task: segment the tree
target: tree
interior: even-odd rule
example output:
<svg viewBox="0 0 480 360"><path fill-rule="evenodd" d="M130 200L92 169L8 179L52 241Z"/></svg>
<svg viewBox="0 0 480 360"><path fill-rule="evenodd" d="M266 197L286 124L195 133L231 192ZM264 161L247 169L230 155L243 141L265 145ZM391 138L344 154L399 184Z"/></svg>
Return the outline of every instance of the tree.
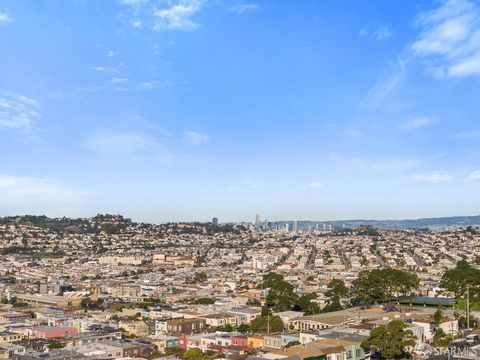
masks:
<svg viewBox="0 0 480 360"><path fill-rule="evenodd" d="M314 300L319 296L315 293L311 293L303 296L299 298L293 308L293 310L298 311L304 312L305 316L306 315L318 314L320 311L318 304Z"/></svg>
<svg viewBox="0 0 480 360"><path fill-rule="evenodd" d="M418 289L420 281L418 277L415 273L394 269L387 268L385 269L375 269L370 271L366 270L360 272L358 278L353 281L351 291L357 301L362 300L366 302L371 301L375 301L382 302L390 299L398 295L409 295L413 290Z"/></svg>
<svg viewBox="0 0 480 360"><path fill-rule="evenodd" d="M242 324L238 326L237 330L242 333L246 333L250 331L251 329L250 330L250 325L246 324Z"/></svg>
<svg viewBox="0 0 480 360"><path fill-rule="evenodd" d="M208 277L206 273L204 272L199 272L195 273L194 277L187 281L188 283L195 284L207 281Z"/></svg>
<svg viewBox="0 0 480 360"><path fill-rule="evenodd" d="M247 302L247 305L250 306L261 306L261 305L260 301L254 298L249 298Z"/></svg>
<svg viewBox="0 0 480 360"><path fill-rule="evenodd" d="M171 356L182 357L185 352L185 349L177 347L166 347L165 349L165 353L167 356Z"/></svg>
<svg viewBox="0 0 480 360"><path fill-rule="evenodd" d="M373 351L383 359L398 359L403 357L407 347L414 347L416 343L415 341L416 337L412 331L408 329L408 325L400 320L394 320L385 325L383 325L373 329L370 334L369 338L361 343L362 348Z"/></svg>
<svg viewBox="0 0 480 360"><path fill-rule="evenodd" d="M254 319L251 323L250 327L252 332L258 332L262 333L273 332L280 332L284 329L284 325L280 317L276 316L259 316Z"/></svg>
<svg viewBox="0 0 480 360"><path fill-rule="evenodd" d="M441 307L438 307L436 311L433 316L434 320L434 323L437 328L440 324L441 324L443 316L443 313Z"/></svg>
<svg viewBox="0 0 480 360"><path fill-rule="evenodd" d="M284 347L288 348L292 346L300 345L302 344L298 341L291 341Z"/></svg>
<svg viewBox="0 0 480 360"><path fill-rule="evenodd" d="M199 360L203 358L203 352L201 349L197 348L192 348L185 351L185 353L183 355L183 359L186 360Z"/></svg>
<svg viewBox="0 0 480 360"><path fill-rule="evenodd" d="M214 304L215 302L213 299L209 298L199 298L192 301L192 304L198 304L207 305Z"/></svg>
<svg viewBox="0 0 480 360"><path fill-rule="evenodd" d="M343 280L339 279L332 279L328 285L328 289L324 294L329 298L326 306L322 310L322 312L328 312L342 310L343 308L341 299L347 297L348 293L348 289Z"/></svg>
<svg viewBox="0 0 480 360"><path fill-rule="evenodd" d="M474 268L464 259L458 262L455 268L446 271L443 275L440 283L440 287L454 294L455 298L465 297L468 285L470 288L470 293L474 298L478 298L480 295L480 270Z"/></svg>
<svg viewBox="0 0 480 360"><path fill-rule="evenodd" d="M62 343L58 341L55 341L48 345L48 348L51 349L60 349L65 347L67 345L64 343Z"/></svg>
<svg viewBox="0 0 480 360"><path fill-rule="evenodd" d="M267 306L272 307L276 312L282 311L291 310L293 306L296 302L299 297L295 294L293 286L289 283L285 281L281 275L272 272L266 275L265 275L263 279L262 288L269 289L268 294L266 299L267 303Z"/></svg>
<svg viewBox="0 0 480 360"><path fill-rule="evenodd" d="M453 340L453 337L450 335L445 333L443 329L441 327L437 327L434 334L433 338L433 342L434 346L445 347L449 345Z"/></svg>
<svg viewBox="0 0 480 360"><path fill-rule="evenodd" d="M234 330L232 325L228 324L224 326L221 326L217 327L216 326L215 331L226 332L232 332Z"/></svg>

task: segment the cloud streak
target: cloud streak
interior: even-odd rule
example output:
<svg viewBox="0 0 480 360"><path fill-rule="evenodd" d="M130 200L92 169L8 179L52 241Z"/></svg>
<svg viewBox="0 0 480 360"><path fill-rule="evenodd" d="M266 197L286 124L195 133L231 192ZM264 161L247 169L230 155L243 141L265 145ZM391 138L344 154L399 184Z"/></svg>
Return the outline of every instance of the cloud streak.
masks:
<svg viewBox="0 0 480 360"><path fill-rule="evenodd" d="M414 130L420 128L421 128L434 124L436 121L434 119L428 118L411 118L401 124L401 128L405 129L406 130Z"/></svg>
<svg viewBox="0 0 480 360"><path fill-rule="evenodd" d="M200 9L203 1L197 0L183 0L167 8L157 9L153 12L155 23L153 28L157 31L170 30L191 31L196 29L198 27L198 23L194 22L192 18Z"/></svg>
<svg viewBox="0 0 480 360"><path fill-rule="evenodd" d="M101 132L92 135L84 140L84 145L91 150L107 155L130 155L153 148L159 145L158 141L154 137L136 132Z"/></svg>
<svg viewBox="0 0 480 360"><path fill-rule="evenodd" d="M32 133L34 128L35 122L40 116L38 109L41 103L31 98L17 94L7 94L3 96L0 96L0 128L4 128L8 129L17 130L28 133Z"/></svg>
<svg viewBox="0 0 480 360"><path fill-rule="evenodd" d="M240 3L230 7L230 11L240 14L251 13L253 13L261 11L265 8L264 7L258 4L254 3Z"/></svg>
<svg viewBox="0 0 480 360"><path fill-rule="evenodd" d="M475 2L468 0L448 0L443 2L441 6L429 12L424 13L417 17L416 24L421 31L415 42L410 46L414 55L424 60L429 71L439 78L480 76L480 9Z"/></svg>
<svg viewBox="0 0 480 360"><path fill-rule="evenodd" d="M421 174L417 174L413 176L414 181L425 182L435 184L439 183L450 182L454 179L451 175L444 173L423 173Z"/></svg>
<svg viewBox="0 0 480 360"><path fill-rule="evenodd" d="M3 25L5 25L12 22L12 18L10 16L7 12L0 12L0 26Z"/></svg>
<svg viewBox="0 0 480 360"><path fill-rule="evenodd" d="M186 131L183 135L182 137L184 141L185 142L192 145L200 145L205 143L209 141L209 135L205 133L202 133L194 131Z"/></svg>

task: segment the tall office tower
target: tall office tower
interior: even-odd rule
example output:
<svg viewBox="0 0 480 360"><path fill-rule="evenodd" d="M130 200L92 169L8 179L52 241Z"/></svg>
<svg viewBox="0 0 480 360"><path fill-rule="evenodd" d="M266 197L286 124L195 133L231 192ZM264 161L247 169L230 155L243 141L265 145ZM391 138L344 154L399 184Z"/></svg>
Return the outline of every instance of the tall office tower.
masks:
<svg viewBox="0 0 480 360"><path fill-rule="evenodd" d="M212 223L214 226L218 226L218 219L217 217L213 217L212 219Z"/></svg>
<svg viewBox="0 0 480 360"><path fill-rule="evenodd" d="M255 228L258 230L260 226L260 215L258 214L256 214L255 223Z"/></svg>
<svg viewBox="0 0 480 360"><path fill-rule="evenodd" d="M293 227L293 232L297 232L298 230L298 224L297 220L294 220Z"/></svg>
<svg viewBox="0 0 480 360"><path fill-rule="evenodd" d="M264 222L263 226L264 230L269 230L269 224L267 219L265 219Z"/></svg>

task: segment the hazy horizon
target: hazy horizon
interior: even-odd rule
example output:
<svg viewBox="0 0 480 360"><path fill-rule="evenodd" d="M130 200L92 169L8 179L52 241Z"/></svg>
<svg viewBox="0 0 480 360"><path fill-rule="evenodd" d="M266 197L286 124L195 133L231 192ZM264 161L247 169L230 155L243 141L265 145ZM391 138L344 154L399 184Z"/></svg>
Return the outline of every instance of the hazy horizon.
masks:
<svg viewBox="0 0 480 360"><path fill-rule="evenodd" d="M480 213L480 100L480 7L477 1L461 0L407 2L403 1L339 2L300 1L120 0L99 2L76 0L53 2L23 0L14 2L0 1L0 40L3 49L0 59L0 215L37 213L52 216L87 217L97 213L117 213L147 222L186 221L193 220L252 221L257 213L264 219L412 219Z"/></svg>

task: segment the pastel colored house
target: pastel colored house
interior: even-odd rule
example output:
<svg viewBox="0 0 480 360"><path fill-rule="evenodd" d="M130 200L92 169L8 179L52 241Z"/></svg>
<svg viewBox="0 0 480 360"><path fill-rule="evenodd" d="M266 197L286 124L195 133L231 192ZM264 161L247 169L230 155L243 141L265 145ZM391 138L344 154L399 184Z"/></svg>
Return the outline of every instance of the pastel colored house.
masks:
<svg viewBox="0 0 480 360"><path fill-rule="evenodd" d="M51 339L55 338L69 336L67 335L77 334L78 332L76 328L69 327L53 326L47 326L45 327L38 327L34 328L34 336L35 338L46 339Z"/></svg>
<svg viewBox="0 0 480 360"><path fill-rule="evenodd" d="M244 349L248 347L248 343L247 339L249 339L245 336L232 336L232 345L239 347L244 348Z"/></svg>
<svg viewBox="0 0 480 360"><path fill-rule="evenodd" d="M267 349L280 349L282 348L281 341L281 335L277 334L271 334L269 335L264 335L264 347Z"/></svg>
<svg viewBox="0 0 480 360"><path fill-rule="evenodd" d="M186 349L187 347L187 338L184 336L179 336L178 339L178 347Z"/></svg>
<svg viewBox="0 0 480 360"><path fill-rule="evenodd" d="M153 343L157 346L157 351L163 354L164 353L166 348L177 347L178 347L178 339L177 337L169 336L158 336Z"/></svg>
<svg viewBox="0 0 480 360"><path fill-rule="evenodd" d="M286 347L289 343L296 342L300 342L300 339L298 334L282 334L281 337L281 346L282 348Z"/></svg>
<svg viewBox="0 0 480 360"><path fill-rule="evenodd" d="M264 340L263 336L252 335L247 338L247 343L248 347L255 349L263 349L264 347Z"/></svg>

